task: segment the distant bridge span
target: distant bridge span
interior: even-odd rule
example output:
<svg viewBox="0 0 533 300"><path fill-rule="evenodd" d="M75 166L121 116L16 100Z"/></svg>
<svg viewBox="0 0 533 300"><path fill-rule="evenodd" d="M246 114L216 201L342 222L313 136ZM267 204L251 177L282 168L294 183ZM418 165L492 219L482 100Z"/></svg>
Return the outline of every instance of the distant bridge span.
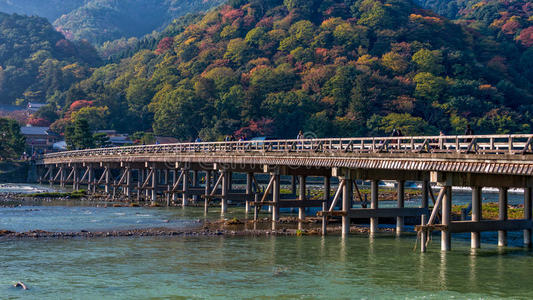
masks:
<svg viewBox="0 0 533 300"><path fill-rule="evenodd" d="M47 154L38 164L45 168L40 179L62 184L72 183L75 190L85 184L92 193L99 187L114 197L120 195L131 200L136 191L138 200L156 201L166 198L168 203L177 201L179 195L184 206L192 199L204 198L206 211L210 200L220 200L222 215L226 212L228 200L245 203L247 212L252 207L271 206L274 226L279 217L279 207L298 207L300 218L304 218L305 207L322 207L320 214L324 219L324 231L327 217L340 216L343 222L342 234L348 234L350 218L370 218L371 232L378 231L378 217L397 217L397 233L403 231L403 217L422 216L422 225L417 227L424 237L429 230L442 230L442 250L450 250L450 232L472 232L472 247L479 247L479 231L500 230L500 244L506 244L506 230L524 230L524 243L531 245L531 190L533 186L533 135L474 135L469 136L433 136L346 138L188 143L105 148L63 152ZM472 186L472 221L451 221L451 215L451 186ZM500 189L500 221L481 220L481 187L496 187ZM398 208L378 208L378 180L397 180ZM524 188L524 220L507 220L507 192L508 188ZM404 208L404 181L418 181L422 183L422 205L416 208ZM324 200L306 199L306 176L324 176ZM353 204L365 206L357 185L357 180L371 180L370 208L356 208ZM242 192L232 188L232 173L246 173L246 186ZM280 195L280 176L291 176L292 195ZM270 174L270 180L266 186L259 185L255 177L258 173ZM337 192L331 198L330 179L333 175L339 179ZM434 196L430 183L435 183L442 187L438 196ZM435 204L430 216L427 201L431 198ZM296 192L296 176L299 180L299 193ZM203 174L203 183L199 183L199 172Z"/></svg>

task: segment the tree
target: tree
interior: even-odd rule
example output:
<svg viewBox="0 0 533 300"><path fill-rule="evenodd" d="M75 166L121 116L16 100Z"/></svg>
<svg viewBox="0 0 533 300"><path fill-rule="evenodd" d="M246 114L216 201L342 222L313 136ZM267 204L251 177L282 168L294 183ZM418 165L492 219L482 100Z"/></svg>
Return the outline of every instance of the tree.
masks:
<svg viewBox="0 0 533 300"><path fill-rule="evenodd" d="M444 78L430 74L432 73L422 72L424 73L419 73L413 78L416 83L416 96L420 97L427 100L434 101L439 101L444 91L446 86L446 82Z"/></svg>
<svg viewBox="0 0 533 300"><path fill-rule="evenodd" d="M3 160L10 159L14 159L20 156L24 152L25 146L25 137L21 133L20 126L15 120L4 118L0 118L0 159Z"/></svg>
<svg viewBox="0 0 533 300"><path fill-rule="evenodd" d="M65 130L65 140L67 144L67 149L72 150L77 150L93 148L95 147L95 143L93 135L88 122L84 119L77 119L67 126Z"/></svg>
<svg viewBox="0 0 533 300"><path fill-rule="evenodd" d="M426 49L422 49L413 54L412 61L417 65L420 72L427 72L432 74L437 75L441 74L444 70L442 63L442 59L443 60L441 51L436 50L432 51Z"/></svg>
<svg viewBox="0 0 533 300"><path fill-rule="evenodd" d="M94 143L97 148L101 148L109 146L111 143L108 135L107 134L102 132L103 133L97 133L93 134Z"/></svg>

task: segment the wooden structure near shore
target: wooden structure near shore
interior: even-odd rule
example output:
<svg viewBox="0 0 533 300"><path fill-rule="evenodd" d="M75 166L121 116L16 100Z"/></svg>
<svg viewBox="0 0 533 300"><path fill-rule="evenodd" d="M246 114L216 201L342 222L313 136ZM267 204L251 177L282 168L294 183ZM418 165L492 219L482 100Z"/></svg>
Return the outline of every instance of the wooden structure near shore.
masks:
<svg viewBox="0 0 533 300"><path fill-rule="evenodd" d="M441 250L451 250L451 234L459 232L471 232L472 248L480 247L481 232L498 231L500 247L507 244L507 231L524 231L524 245L531 246L533 169L533 135L480 135L475 136L444 136L345 138L227 142L188 143L108 148L74 151L47 154L38 164L42 167L40 180L62 185L71 184L75 190L85 185L90 193L100 188L111 197L121 196L126 198L155 202L176 203L186 207L190 202L203 203L206 212L211 202L220 203L222 216L227 212L228 205L238 203L245 205L247 214L253 209L255 217L262 207L270 208L274 229L280 216L280 208L288 207L298 209L300 220L305 219L305 207L321 208L318 214L323 218L323 234L327 232L327 218L338 217L342 219L342 235L349 234L351 219L368 219L371 233L377 233L379 218L397 218L396 233L402 234L405 217L420 217L420 224L416 228L422 238L421 249L426 252L426 242L431 231L441 231ZM472 217L470 221L451 221L452 191L453 186L472 187ZM499 221L483 220L481 213L482 187L494 187L499 189ZM522 220L507 220L507 194L509 188L524 188L524 215ZM397 181L397 208L380 208L378 200L378 184L380 180ZM406 181L420 182L422 187L422 199L420 207L404 207L404 187ZM323 177L324 199L310 199L307 195L306 177ZM359 191L357 181L371 181L371 198L367 206ZM290 178L292 192L289 196L281 193L281 180L285 178ZM235 189L233 180L237 174L246 179L242 189ZM259 185L256 174L269 175L268 185ZM331 198L331 177L336 177L339 182ZM432 190L435 185L440 186L438 195ZM431 198L433 206L428 206Z"/></svg>

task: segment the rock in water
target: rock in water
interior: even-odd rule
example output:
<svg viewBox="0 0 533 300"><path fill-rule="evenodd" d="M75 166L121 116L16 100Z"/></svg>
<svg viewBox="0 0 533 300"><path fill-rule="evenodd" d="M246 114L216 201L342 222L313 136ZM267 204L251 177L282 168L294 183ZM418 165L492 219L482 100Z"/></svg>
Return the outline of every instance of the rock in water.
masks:
<svg viewBox="0 0 533 300"><path fill-rule="evenodd" d="M28 290L28 287L22 282L20 281L15 284L14 285L15 288L20 288L24 290Z"/></svg>

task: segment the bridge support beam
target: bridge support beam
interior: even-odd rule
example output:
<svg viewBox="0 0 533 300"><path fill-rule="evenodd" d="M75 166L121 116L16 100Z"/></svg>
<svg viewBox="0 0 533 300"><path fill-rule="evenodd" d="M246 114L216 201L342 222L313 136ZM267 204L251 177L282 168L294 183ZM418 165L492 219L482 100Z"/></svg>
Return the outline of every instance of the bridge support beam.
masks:
<svg viewBox="0 0 533 300"><path fill-rule="evenodd" d="M330 203L331 184L330 181L331 181L331 177L329 176L325 176L324 179L323 194L324 192L323 199L326 203L326 207L329 207Z"/></svg>
<svg viewBox="0 0 533 300"><path fill-rule="evenodd" d="M528 220L532 220L532 188L528 187L524 189L524 219ZM523 231L524 237L524 246L529 247L531 247L532 243L531 242L531 233L532 233L531 229L526 229Z"/></svg>
<svg viewBox="0 0 533 300"><path fill-rule="evenodd" d="M299 179L299 195L298 199L301 201L305 201L306 199L306 176L300 174ZM302 230L302 222L305 218L305 210L304 206L299 208L298 221L298 229Z"/></svg>
<svg viewBox="0 0 533 300"><path fill-rule="evenodd" d="M250 200L249 200L253 192L252 189L253 172L249 172L247 173L246 174L246 186L245 191L247 198L247 199L245 202L245 214L247 215L249 214L250 206Z"/></svg>
<svg viewBox="0 0 533 300"><path fill-rule="evenodd" d="M182 189L182 207L186 207L188 205L189 193L189 180L190 170L185 168L183 169L182 170L183 174Z"/></svg>
<svg viewBox="0 0 533 300"><path fill-rule="evenodd" d="M222 176L221 189L222 187L221 196L221 216L224 216L227 212L227 198L229 183L229 172L225 170L222 170Z"/></svg>
<svg viewBox="0 0 533 300"><path fill-rule="evenodd" d="M426 180L425 179L422 183L422 192L421 203L420 207L423 208L428 208L429 197L430 182ZM421 252L426 252L426 242L428 239L427 232L422 230L421 235ZM427 220L428 222L428 215L424 213L421 217L421 225L425 227Z"/></svg>
<svg viewBox="0 0 533 300"><path fill-rule="evenodd" d="M73 189L74 191L78 191L79 189L79 169L77 165L75 164L72 165L73 173Z"/></svg>
<svg viewBox="0 0 533 300"><path fill-rule="evenodd" d="M157 171L158 171L155 165L152 165L151 170L152 168L151 182L151 198L150 196L151 204L154 205L155 205L157 201L157 190L158 184Z"/></svg>
<svg viewBox="0 0 533 300"><path fill-rule="evenodd" d="M378 186L379 181L377 180L372 180L371 183L371 209L378 209L379 205L379 184ZM377 217L374 217L370 219L370 234L373 234L378 232L378 222L379 222Z"/></svg>
<svg viewBox="0 0 533 300"><path fill-rule="evenodd" d="M208 212L209 199L207 196L210 194L211 190L211 183L212 172L211 170L207 170L205 173L205 195L206 197L204 199L204 213L207 214Z"/></svg>
<svg viewBox="0 0 533 300"><path fill-rule="evenodd" d="M497 218L501 221L505 221L509 218L507 213L508 209L508 191L506 187L500 187L499 190L499 218ZM506 246L507 244L507 231L503 230L499 230L498 233L498 246Z"/></svg>
<svg viewBox="0 0 533 300"><path fill-rule="evenodd" d="M397 207L400 208L404 208L405 196L404 188L405 186L405 181L400 179L397 183ZM404 217L402 216L398 216L396 222L396 236L400 236L404 229Z"/></svg>
<svg viewBox="0 0 533 300"><path fill-rule="evenodd" d="M479 222L482 218L482 187L472 187L472 208L471 212L472 216L471 220L474 222ZM471 248L475 249L480 247L480 232L471 232Z"/></svg>
<svg viewBox="0 0 533 300"><path fill-rule="evenodd" d="M447 185L442 187L445 189L445 192L442 205L442 225L449 226L451 222L451 216L452 194L452 187ZM441 231L441 251L451 251L451 234L448 230Z"/></svg>
<svg viewBox="0 0 533 300"><path fill-rule="evenodd" d="M342 195L342 211L346 212L346 214L342 216L342 227L341 229L342 233L343 238L348 235L350 231L350 216L348 213L352 206L353 193L352 192L352 180L350 176L346 176L344 177L340 177L340 180L344 182L343 186Z"/></svg>
<svg viewBox="0 0 533 300"><path fill-rule="evenodd" d="M276 230L276 224L279 220L279 213L280 209L278 203L279 205L280 199L280 177L279 172L275 172L270 175L274 177L272 191L272 200L274 204L272 208L272 230Z"/></svg>

